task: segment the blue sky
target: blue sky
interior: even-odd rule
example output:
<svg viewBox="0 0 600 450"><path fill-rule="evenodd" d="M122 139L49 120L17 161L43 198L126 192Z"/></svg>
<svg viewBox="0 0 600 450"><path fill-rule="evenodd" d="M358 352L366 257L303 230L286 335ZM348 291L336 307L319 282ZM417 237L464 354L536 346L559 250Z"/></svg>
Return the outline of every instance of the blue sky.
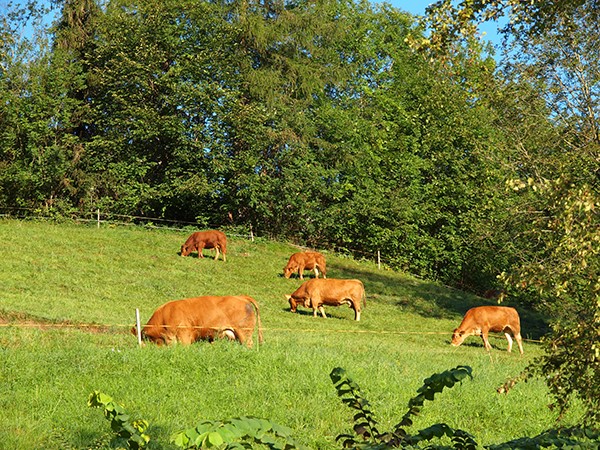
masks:
<svg viewBox="0 0 600 450"><path fill-rule="evenodd" d="M423 15L427 6L436 0L385 0L393 6L400 9L415 15ZM497 24L492 23L481 26L481 31L487 32L485 38L489 40L496 45L500 43L500 38L497 32ZM0 11L5 8L9 0L0 0ZM23 1L21 0L13 0L14 3L19 4ZM372 0L375 3L381 0Z"/></svg>
<svg viewBox="0 0 600 450"><path fill-rule="evenodd" d="M408 12L415 15L424 15L426 7L435 2L435 0L386 0L386 2L397 8ZM481 31L486 33L484 39L488 39L495 45L499 45L501 42L501 37L497 32L498 25L495 23L487 23L480 27ZM380 2L377 0L371 0L374 2Z"/></svg>

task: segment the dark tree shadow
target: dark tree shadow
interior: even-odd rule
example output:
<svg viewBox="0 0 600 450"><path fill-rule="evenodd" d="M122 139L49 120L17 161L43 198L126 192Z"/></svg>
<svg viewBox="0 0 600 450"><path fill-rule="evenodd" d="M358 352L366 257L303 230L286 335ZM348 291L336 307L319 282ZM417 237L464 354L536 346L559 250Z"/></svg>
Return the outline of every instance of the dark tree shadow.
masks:
<svg viewBox="0 0 600 450"><path fill-rule="evenodd" d="M422 281L410 277L400 278L397 273L392 274L385 271L375 272L362 270L358 268L336 267L337 278L354 278L359 279L364 283L367 299L396 306L402 310L414 313L424 317L456 320L457 327L465 313L472 307L488 305L499 305L493 300L487 299L468 293L432 282ZM504 301L501 305L515 307L519 313L523 338L538 339L550 331L547 318L538 312L527 309L523 306L510 301L510 298Z"/></svg>

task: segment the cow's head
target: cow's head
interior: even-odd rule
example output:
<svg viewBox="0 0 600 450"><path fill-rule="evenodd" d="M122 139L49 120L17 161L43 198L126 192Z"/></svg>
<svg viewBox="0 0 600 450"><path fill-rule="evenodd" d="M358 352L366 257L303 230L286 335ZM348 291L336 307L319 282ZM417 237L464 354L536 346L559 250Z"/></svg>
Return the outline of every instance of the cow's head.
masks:
<svg viewBox="0 0 600 450"><path fill-rule="evenodd" d="M295 313L297 310L297 304L296 299L294 299L291 295L287 295L285 296L288 301L290 305L290 311ZM288 278L287 276L286 278Z"/></svg>
<svg viewBox="0 0 600 450"><path fill-rule="evenodd" d="M462 344L465 339L468 335L466 332L457 328L453 332L451 343L451 345L456 347Z"/></svg>
<svg viewBox="0 0 600 450"><path fill-rule="evenodd" d="M145 342L147 339L147 337L142 328L141 338L142 336L142 341L141 345L144 346L146 345ZM131 328L130 333L137 337L137 328L135 325Z"/></svg>
<svg viewBox="0 0 600 450"><path fill-rule="evenodd" d="M191 248L187 246L185 244L181 246L180 256L188 256L191 252Z"/></svg>
<svg viewBox="0 0 600 450"><path fill-rule="evenodd" d="M289 279L292 273L294 273L297 269L298 268L294 268L290 265L287 265L283 270L284 277L287 279Z"/></svg>

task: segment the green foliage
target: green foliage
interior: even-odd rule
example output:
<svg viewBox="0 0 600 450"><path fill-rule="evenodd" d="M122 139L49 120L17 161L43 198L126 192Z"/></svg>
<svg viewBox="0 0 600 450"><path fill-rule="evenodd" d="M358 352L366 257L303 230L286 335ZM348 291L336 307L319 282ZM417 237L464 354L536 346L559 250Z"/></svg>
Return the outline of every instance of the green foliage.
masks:
<svg viewBox="0 0 600 450"><path fill-rule="evenodd" d="M208 449L212 448L227 449L237 449L252 448L258 445L263 445L269 448L283 450L301 448L292 438L292 432L289 428L278 425L268 420L254 417L240 417L223 421L203 421L194 427L174 434L170 440L178 447L184 449Z"/></svg>
<svg viewBox="0 0 600 450"><path fill-rule="evenodd" d="M424 385L418 389L418 395L410 399L407 412L391 432L380 433L377 428L377 423L371 410L369 402L363 397L357 384L348 377L344 369L337 367L331 372L330 376L343 403L358 412L354 416L354 433L362 439L358 441L351 435L341 435L336 439L343 440L344 448L363 449L412 448L447 449L447 445L428 442L434 439L449 438L452 443L452 448L459 450L474 450L479 447L472 435L460 429L454 429L444 423L435 424L412 435L405 428L414 425L411 416L419 416L425 400L433 401L436 393L441 393L445 387L450 388L467 377L472 378L470 366L457 366L456 368L435 374L424 380ZM564 429L550 429L534 437L527 437L484 447L489 450L501 450L518 449L535 450L540 448L553 447L569 449L600 449L600 430L594 427L585 427L580 426Z"/></svg>
<svg viewBox="0 0 600 450"><path fill-rule="evenodd" d="M549 430L536 436L523 438L495 445L485 446L489 450L511 450L515 449L530 450L537 450L541 448L558 448L568 450L575 450L584 449L597 450L600 446L600 430L596 429L581 427L574 427L570 428Z"/></svg>
<svg viewBox="0 0 600 450"><path fill-rule="evenodd" d="M295 443L291 435L293 430L276 424L268 420L254 417L240 417L223 421L202 421L192 428L175 433L171 438L171 442L181 449L237 449L252 448L256 445L263 445L276 450L289 450L303 447ZM145 448L150 441L150 437L145 432L148 426L148 422L144 420L136 420L131 422L129 416L123 406L113 401L112 397L98 391L95 391L89 395L88 406L92 407L103 408L104 415L111 424L111 428L118 438L120 443L124 442L127 448L134 450Z"/></svg>
<svg viewBox="0 0 600 450"><path fill-rule="evenodd" d="M544 376L562 414L569 405L572 397L577 397L586 405L587 411L585 419L590 424L600 421L600 337L598 330L600 319L600 245L600 230L598 222L599 195L588 185L579 186L566 180L559 179L536 182L532 179L527 182L516 180L512 182L513 189L530 191L534 194L529 198L535 200L545 210L545 214L535 217L528 232L524 236L523 246L531 256L510 272L504 273L502 277L506 284L517 289L524 288L537 293L540 307L552 313L554 318L552 335L545 340L546 354L532 365L531 370L535 373Z"/></svg>
<svg viewBox="0 0 600 450"><path fill-rule="evenodd" d="M482 206L495 199L497 176L489 177L488 162L482 157L490 148L491 115L477 100L472 87L481 84L482 75L468 69L465 58L456 61L451 70L413 55L404 40L413 26L412 17L388 5L377 6L357 1L259 3L238 1L224 2L111 0L101 9L92 1L65 3L51 35L46 34L47 48L29 65L7 64L11 72L6 101L9 117L0 149L6 155L0 173L0 206L60 206L63 211L72 208L191 221L200 216L212 227L228 224L251 226L256 232L321 247L348 249L360 255L380 250L391 267L451 283L469 283L468 274L479 272L477 264L469 264L476 224L485 216ZM471 85L462 88L460 81L468 79Z"/></svg>
<svg viewBox="0 0 600 450"><path fill-rule="evenodd" d="M127 448L134 450L145 448L151 438L145 432L148 426L148 422L142 419L131 421L129 416L123 406L115 402L110 396L95 390L90 395L88 401L88 406L96 408L104 408L103 412L106 419L110 421L112 430L118 437L120 442L124 441Z"/></svg>
<svg viewBox="0 0 600 450"><path fill-rule="evenodd" d="M446 53L461 40L473 38L478 35L478 25L485 22L492 21L498 22L502 18L508 16L507 24L502 31L525 38L532 38L548 30L570 30L576 23L573 18L582 6L589 8L590 20L598 21L598 13L595 3L584 0L553 0L541 2L524 0L508 0L500 2L490 2L486 0L473 0L465 1L455 4L447 0L438 0L427 7L426 14L422 20L422 26L428 26L431 32L428 38L412 36L411 42L414 47L436 52Z"/></svg>
<svg viewBox="0 0 600 450"><path fill-rule="evenodd" d="M358 412L354 416L354 431L357 436L362 437L362 441L357 442L352 435L341 435L336 439L343 440L344 448L356 448L373 449L418 447L425 442L444 437L450 438L453 443L453 448L460 450L475 450L477 445L472 436L461 430L456 430L443 423L433 425L412 435L406 429L414 424L411 416L418 417L426 400L433 401L436 393L441 393L445 387L450 388L467 377L472 378L472 369L467 366L459 366L439 374L435 374L424 380L423 386L417 390L418 395L410 399L408 405L408 410L392 431L382 433L377 428L377 423L371 410L369 402L362 396L360 389L356 383L348 377L344 369L337 367L331 372L330 376L343 403ZM436 448L430 444L427 444L427 448Z"/></svg>

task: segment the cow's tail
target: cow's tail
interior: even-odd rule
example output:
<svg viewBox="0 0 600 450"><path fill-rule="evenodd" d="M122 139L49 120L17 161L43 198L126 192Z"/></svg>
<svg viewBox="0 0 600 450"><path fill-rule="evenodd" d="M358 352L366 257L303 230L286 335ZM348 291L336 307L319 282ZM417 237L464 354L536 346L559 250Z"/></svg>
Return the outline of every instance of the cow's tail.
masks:
<svg viewBox="0 0 600 450"><path fill-rule="evenodd" d="M226 260L227 247L226 238L225 238L221 240L218 245L219 245L221 251L223 256L223 261L227 261Z"/></svg>
<svg viewBox="0 0 600 450"><path fill-rule="evenodd" d="M262 327L259 310L259 306L257 302L251 297L247 296L249 297L245 297L252 303L256 312L258 328L258 341L261 345L264 341L262 331Z"/></svg>
<svg viewBox="0 0 600 450"><path fill-rule="evenodd" d="M362 296L361 300L364 308L366 308L366 292L364 288L364 284L363 283L362 290ZM361 283L362 285L362 282Z"/></svg>

